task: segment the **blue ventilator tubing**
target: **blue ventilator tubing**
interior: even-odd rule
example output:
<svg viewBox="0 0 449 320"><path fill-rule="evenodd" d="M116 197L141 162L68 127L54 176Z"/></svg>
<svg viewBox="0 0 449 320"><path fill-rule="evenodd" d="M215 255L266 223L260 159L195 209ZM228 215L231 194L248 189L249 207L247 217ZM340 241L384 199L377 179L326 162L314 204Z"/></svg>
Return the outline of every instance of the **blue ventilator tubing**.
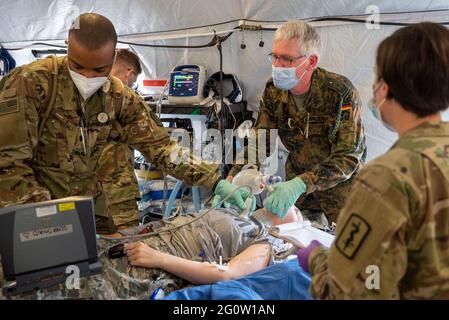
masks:
<svg viewBox="0 0 449 320"><path fill-rule="evenodd" d="M174 188L171 193L165 210L164 217L170 217L174 204L177 195L181 189L182 187L183 182L178 180ZM197 186L192 186L192 196L196 212L200 212L201 208L200 196L199 187Z"/></svg>

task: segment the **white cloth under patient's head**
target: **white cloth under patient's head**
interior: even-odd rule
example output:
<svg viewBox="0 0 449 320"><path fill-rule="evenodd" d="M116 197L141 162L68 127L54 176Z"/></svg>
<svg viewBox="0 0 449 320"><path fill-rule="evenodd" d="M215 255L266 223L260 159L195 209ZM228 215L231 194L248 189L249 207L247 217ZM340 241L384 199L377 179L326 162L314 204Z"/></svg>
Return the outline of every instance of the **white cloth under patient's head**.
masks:
<svg viewBox="0 0 449 320"><path fill-rule="evenodd" d="M296 206L292 206L289 210L288 213L284 219L279 218L277 215L271 213L271 212L264 208L259 209L254 212L253 216L261 221L268 226L272 226L299 221L303 221L304 220L302 215L300 211Z"/></svg>

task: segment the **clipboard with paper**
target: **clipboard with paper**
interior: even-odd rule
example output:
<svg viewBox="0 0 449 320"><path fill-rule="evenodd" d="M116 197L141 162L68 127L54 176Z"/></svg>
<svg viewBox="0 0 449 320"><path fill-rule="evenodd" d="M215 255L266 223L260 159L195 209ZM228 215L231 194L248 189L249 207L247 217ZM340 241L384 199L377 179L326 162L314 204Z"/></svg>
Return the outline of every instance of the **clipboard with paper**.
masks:
<svg viewBox="0 0 449 320"><path fill-rule="evenodd" d="M330 248L332 243L334 240L334 236L328 233L316 228L311 225L310 221L296 221L298 222L293 222L274 226L269 228L269 234L273 236L289 242L295 246L299 248L306 247L314 240L316 240L323 244L325 247Z"/></svg>

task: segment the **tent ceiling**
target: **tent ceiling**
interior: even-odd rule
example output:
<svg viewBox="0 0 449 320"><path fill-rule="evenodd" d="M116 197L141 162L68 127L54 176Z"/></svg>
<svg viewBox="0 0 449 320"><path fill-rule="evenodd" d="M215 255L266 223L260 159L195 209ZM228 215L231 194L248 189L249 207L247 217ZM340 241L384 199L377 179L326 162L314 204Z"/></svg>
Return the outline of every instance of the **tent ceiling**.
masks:
<svg viewBox="0 0 449 320"><path fill-rule="evenodd" d="M104 15L112 20L122 40L137 43L192 45L204 44L210 41L214 30L221 32L232 30L240 24L242 19L257 20L254 24L261 24L265 27L276 27L280 21L335 16L359 16L363 21L370 5L376 2L381 14L381 21L409 22L425 21L449 22L449 0L426 0L414 1L392 0L339 0L335 1L323 0L185 0L15 0L0 0L0 9L3 14L0 20L0 44L8 49L28 45L32 42L52 40L57 44L63 45L72 20L82 12L96 12ZM369 159L376 157L390 147L396 136L392 134L373 118L366 106L372 93L374 53L379 42L399 27L382 25L379 29L370 29L363 23L325 21L312 24L317 27L323 43L320 65L328 70L345 75L354 83L362 98ZM247 46L245 50L240 49L243 32L235 32L223 45L223 68L225 72L235 74L243 84L245 97L251 110L257 111L259 98L272 69L266 56L271 50L272 31L263 32L264 48L259 48L260 33L247 31L244 35ZM208 70L209 74L218 71L219 63L218 52L215 47L202 49L175 49L151 48L133 45L132 49L137 52L143 63L146 77L166 79L174 66L184 64L203 64ZM20 65L34 59L29 49L11 52ZM172 32L163 31L184 28L191 29ZM210 24L216 25L195 29L191 28ZM221 25L216 23L234 21Z"/></svg>
<svg viewBox="0 0 449 320"><path fill-rule="evenodd" d="M0 43L23 41L52 40L65 39L70 23L78 14L86 12L96 12L104 15L112 20L116 27L119 35L153 32L213 24L236 19L248 19L264 21L282 21L286 20L345 15L365 15L367 7L373 4L373 0L341 0L337 1L319 0L308 1L304 0L286 0L282 1L264 0L163 0L46 0L18 0L14 1L0 0L0 10L3 14L0 23ZM387 0L374 1L379 8L381 13L416 12L445 9L449 7L447 0L423 0L419 1Z"/></svg>

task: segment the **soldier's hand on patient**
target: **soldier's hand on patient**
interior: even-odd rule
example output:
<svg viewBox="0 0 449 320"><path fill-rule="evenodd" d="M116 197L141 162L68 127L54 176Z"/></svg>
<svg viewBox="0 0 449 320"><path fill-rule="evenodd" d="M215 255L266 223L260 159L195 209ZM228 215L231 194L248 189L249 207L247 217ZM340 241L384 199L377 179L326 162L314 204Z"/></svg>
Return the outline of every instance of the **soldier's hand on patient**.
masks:
<svg viewBox="0 0 449 320"><path fill-rule="evenodd" d="M126 250L128 258L129 263L134 266L139 266L149 268L158 268L161 261L161 257L162 253L156 250L141 242L137 242L135 243L130 243L126 244Z"/></svg>
<svg viewBox="0 0 449 320"><path fill-rule="evenodd" d="M232 193L232 195L223 203L224 207L228 208L232 204L237 206L241 210L246 209L245 201L249 194L248 190L246 188L242 188L236 191L235 191L238 187L234 185L227 180L221 180L217 185L214 191L215 195L216 195L213 200L212 205L214 208L218 205L220 201Z"/></svg>
<svg viewBox="0 0 449 320"><path fill-rule="evenodd" d="M301 194L305 193L307 189L306 185L299 176L294 178L294 179L284 182L273 185L273 190L267 199L265 205L267 210L268 210L280 217L282 219L286 216L289 210L295 203Z"/></svg>

